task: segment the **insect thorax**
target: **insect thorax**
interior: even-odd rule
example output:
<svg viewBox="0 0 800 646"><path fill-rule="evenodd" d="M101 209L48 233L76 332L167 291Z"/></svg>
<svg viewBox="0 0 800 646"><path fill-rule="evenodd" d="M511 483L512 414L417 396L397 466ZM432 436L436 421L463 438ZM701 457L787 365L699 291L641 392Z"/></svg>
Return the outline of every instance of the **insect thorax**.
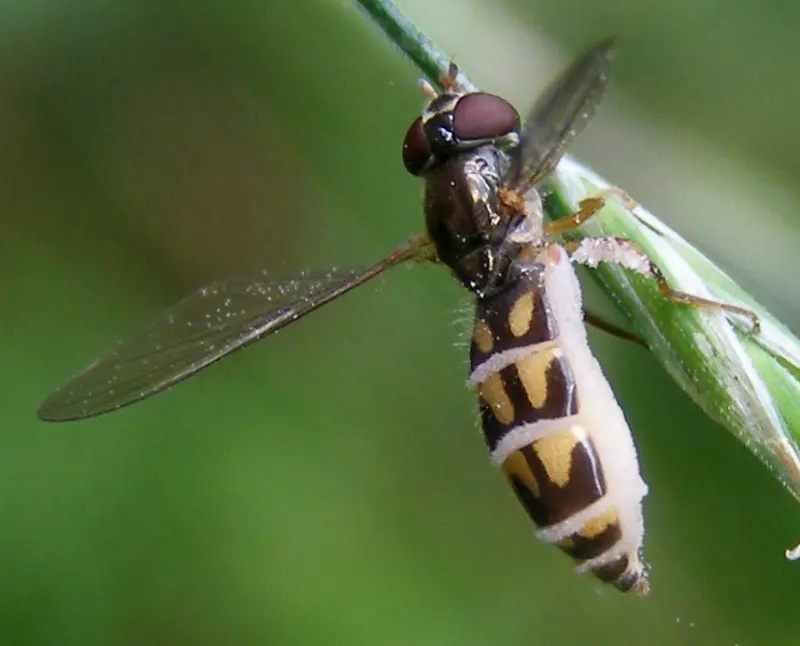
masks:
<svg viewBox="0 0 800 646"><path fill-rule="evenodd" d="M501 178L507 161L505 155L494 146L488 145L452 157L426 174L424 205L427 230L436 247L439 259L448 266L467 288L480 295L502 288L509 267L524 248L541 243L541 208L537 195L533 194L532 213L511 208L502 201Z"/></svg>

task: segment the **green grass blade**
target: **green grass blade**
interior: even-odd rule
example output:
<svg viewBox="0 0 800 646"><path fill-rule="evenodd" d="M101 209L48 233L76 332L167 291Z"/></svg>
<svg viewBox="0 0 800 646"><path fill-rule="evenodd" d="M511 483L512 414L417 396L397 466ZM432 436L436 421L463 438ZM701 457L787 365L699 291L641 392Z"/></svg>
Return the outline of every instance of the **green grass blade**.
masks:
<svg viewBox="0 0 800 646"><path fill-rule="evenodd" d="M761 322L761 332L754 336L749 334L750 321L721 312L671 303L660 295L654 281L611 264L604 264L591 272L670 374L690 397L711 417L726 427L757 456L800 501L800 341L761 305L699 251L639 205L631 212L619 202L610 198L601 213L570 235L571 239L603 235L623 236L636 242L661 269L673 288L696 295L744 306L756 313ZM580 200L610 187L607 181L568 158L559 167L549 184L548 214L554 219L572 213Z"/></svg>

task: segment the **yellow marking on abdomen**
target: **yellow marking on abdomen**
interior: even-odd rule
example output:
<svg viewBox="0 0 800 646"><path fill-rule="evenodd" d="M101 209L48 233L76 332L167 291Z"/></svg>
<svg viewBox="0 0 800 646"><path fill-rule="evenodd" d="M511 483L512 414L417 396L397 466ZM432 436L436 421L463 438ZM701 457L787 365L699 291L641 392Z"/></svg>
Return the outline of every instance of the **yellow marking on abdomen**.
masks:
<svg viewBox="0 0 800 646"><path fill-rule="evenodd" d="M610 507L602 513L583 524L577 533L582 537L588 539L592 539L603 533L610 525L619 524L619 515L616 507Z"/></svg>
<svg viewBox="0 0 800 646"><path fill-rule="evenodd" d="M561 356L561 350L554 346L554 347L538 351L528 355L516 362L518 374L531 405L537 409L541 408L547 400L548 393L547 370L555 358Z"/></svg>
<svg viewBox="0 0 800 646"><path fill-rule="evenodd" d="M503 424L510 424L514 419L514 407L506 391L499 373L493 373L480 385L479 390L480 395L491 408L494 415L499 422Z"/></svg>
<svg viewBox="0 0 800 646"><path fill-rule="evenodd" d="M514 476L520 480L530 491L534 496L539 497L540 493L539 487L527 461L522 452L518 450L509 455L502 465L501 470L507 477Z"/></svg>
<svg viewBox="0 0 800 646"><path fill-rule="evenodd" d="M572 466L572 451L577 444L585 435L585 431L580 427L575 427L541 438L533 442L532 447L541 462L550 481L560 487L565 487L569 483Z"/></svg>
<svg viewBox="0 0 800 646"><path fill-rule="evenodd" d="M509 313L509 327L512 333L515 337L519 337L527 333L533 319L534 310L533 299L533 292L528 291L519 298L512 306Z"/></svg>
<svg viewBox="0 0 800 646"><path fill-rule="evenodd" d="M473 338L479 350L484 353L490 352L493 346L493 334L490 328L486 322L476 318L473 334Z"/></svg>

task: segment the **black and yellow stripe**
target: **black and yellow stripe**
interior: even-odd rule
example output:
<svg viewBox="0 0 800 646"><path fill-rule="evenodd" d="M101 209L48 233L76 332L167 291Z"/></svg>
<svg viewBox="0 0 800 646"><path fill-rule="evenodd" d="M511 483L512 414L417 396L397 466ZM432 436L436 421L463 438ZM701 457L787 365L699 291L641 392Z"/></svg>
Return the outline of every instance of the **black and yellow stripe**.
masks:
<svg viewBox="0 0 800 646"><path fill-rule="evenodd" d="M572 367L560 347L559 329L543 283L545 265L531 264L508 289L499 294L478 301L470 355L471 363L470 381L478 390L484 439L521 503L533 521L559 548L602 580L611 583L621 590L646 591L647 585L637 555L615 550L624 536L619 511L607 495L608 487L603 465L589 429L580 423L580 398Z"/></svg>

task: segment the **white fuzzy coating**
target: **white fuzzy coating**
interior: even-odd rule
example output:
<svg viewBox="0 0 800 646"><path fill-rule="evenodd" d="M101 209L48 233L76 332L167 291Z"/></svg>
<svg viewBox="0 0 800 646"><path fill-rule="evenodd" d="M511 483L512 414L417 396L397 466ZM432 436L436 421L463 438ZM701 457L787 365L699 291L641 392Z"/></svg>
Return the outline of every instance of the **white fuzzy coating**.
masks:
<svg viewBox="0 0 800 646"><path fill-rule="evenodd" d="M495 448L491 453L491 458L494 464L501 466L511 455L522 447L530 445L537 440L581 424L581 418L575 415L554 419L543 419L535 422L520 425L510 430L502 437Z"/></svg>
<svg viewBox="0 0 800 646"><path fill-rule="evenodd" d="M593 442L605 475L607 494L596 504L617 506L619 514L622 537L612 550L580 567L581 570L606 561L614 555L631 553L631 568L642 568L635 559L643 541L644 529L641 502L649 489L640 474L637 454L628 424L612 390L589 346L583 318L581 290L575 271L565 250L557 245L550 245L546 252L545 286L559 331L559 344L572 370L579 394L580 410L577 421L588 433ZM567 519L559 534L576 524Z"/></svg>
<svg viewBox="0 0 800 646"><path fill-rule="evenodd" d="M606 494L586 507L560 522L537 530L536 533L537 538L544 541L554 543L569 537L578 532L584 524L602 514L616 503L610 494ZM611 549L616 550L621 541ZM604 556L612 550L609 550L599 556ZM578 567L583 567L585 563Z"/></svg>
<svg viewBox="0 0 800 646"><path fill-rule="evenodd" d="M467 383L468 387L477 387L492 375L517 362L525 358L530 355L547 350L552 350L556 344L555 342L545 342L537 344L508 350L504 352L494 354L485 361L477 366L469 375ZM560 353L560 349L555 351Z"/></svg>
<svg viewBox="0 0 800 646"><path fill-rule="evenodd" d="M647 256L629 242L609 237L600 237L596 238L586 238L581 241L578 247L571 256L573 261L591 267L597 267L600 262L614 263L648 277L652 277L652 273Z"/></svg>

